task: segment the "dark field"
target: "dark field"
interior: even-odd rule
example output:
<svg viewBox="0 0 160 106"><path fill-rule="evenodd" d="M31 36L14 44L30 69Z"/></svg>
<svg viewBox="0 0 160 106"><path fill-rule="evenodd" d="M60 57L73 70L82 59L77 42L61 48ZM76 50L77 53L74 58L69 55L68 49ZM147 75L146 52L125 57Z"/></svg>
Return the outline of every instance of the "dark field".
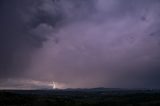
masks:
<svg viewBox="0 0 160 106"><path fill-rule="evenodd" d="M160 106L160 91L158 90L130 90L112 89L70 89L66 90L1 90L0 93L0 106L113 106Z"/></svg>

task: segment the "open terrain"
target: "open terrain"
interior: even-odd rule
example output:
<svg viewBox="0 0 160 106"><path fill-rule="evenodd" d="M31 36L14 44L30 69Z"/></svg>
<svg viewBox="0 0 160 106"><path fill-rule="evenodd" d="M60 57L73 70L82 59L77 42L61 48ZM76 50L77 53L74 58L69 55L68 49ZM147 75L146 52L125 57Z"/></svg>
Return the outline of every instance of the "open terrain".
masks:
<svg viewBox="0 0 160 106"><path fill-rule="evenodd" d="M151 106L155 105L156 106L160 105L160 91L158 90L145 90L147 89L139 90L130 90L116 89L96 88L94 89L78 89L54 90L1 90L0 93L0 106L113 106Z"/></svg>

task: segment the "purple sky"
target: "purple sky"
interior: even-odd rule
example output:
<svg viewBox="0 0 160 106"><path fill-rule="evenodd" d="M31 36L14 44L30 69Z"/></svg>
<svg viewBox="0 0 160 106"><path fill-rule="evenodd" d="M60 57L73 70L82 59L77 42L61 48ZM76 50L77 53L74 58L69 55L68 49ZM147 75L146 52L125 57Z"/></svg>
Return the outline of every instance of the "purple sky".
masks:
<svg viewBox="0 0 160 106"><path fill-rule="evenodd" d="M160 78L160 4L160 0L15 0L11 1L7 0L0 0L0 14L1 12L0 21L0 66L0 89L33 89L52 88L51 84L54 80L57 88L81 88L104 87L133 88L159 88Z"/></svg>

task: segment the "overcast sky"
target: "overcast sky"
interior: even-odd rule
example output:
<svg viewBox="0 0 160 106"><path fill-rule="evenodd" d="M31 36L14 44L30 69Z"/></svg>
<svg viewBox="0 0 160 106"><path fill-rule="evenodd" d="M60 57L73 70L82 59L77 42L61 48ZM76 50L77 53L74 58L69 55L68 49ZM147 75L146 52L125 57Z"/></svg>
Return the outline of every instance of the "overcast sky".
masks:
<svg viewBox="0 0 160 106"><path fill-rule="evenodd" d="M0 89L35 89L52 88L52 82L54 81L57 88L82 88L105 87L132 88L160 88L160 19L160 0L1 0L0 3Z"/></svg>

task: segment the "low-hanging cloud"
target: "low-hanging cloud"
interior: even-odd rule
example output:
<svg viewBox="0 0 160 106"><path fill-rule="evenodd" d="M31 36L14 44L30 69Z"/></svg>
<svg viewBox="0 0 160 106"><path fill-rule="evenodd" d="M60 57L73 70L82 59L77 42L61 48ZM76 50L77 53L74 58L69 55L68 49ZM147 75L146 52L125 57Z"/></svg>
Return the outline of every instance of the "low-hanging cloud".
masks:
<svg viewBox="0 0 160 106"><path fill-rule="evenodd" d="M158 0L131 0L130 2L127 0L57 0L38 0L18 2L18 0L14 4L16 5L5 2L4 8L8 5L18 6L18 10L15 10L22 21L19 25L16 26L17 30L13 34L16 39L6 40L9 44L13 43L13 50L7 47L9 51L14 51L14 53L6 51L1 57L6 53L13 58L6 59L5 61L8 62L13 61L5 67L9 67L4 71L4 65L1 69L1 74L6 73L5 77L1 75L3 83L5 83L5 79L11 79L26 80L31 80L49 83L47 82L53 81L62 86L59 88L64 88L104 87L135 87L139 88L143 87L152 88L159 87L160 75L159 71L160 67L160 51L159 46L160 42L159 31L160 20L159 22L160 13L159 9L160 3ZM6 28L3 30L13 30L12 26L10 29ZM2 48L7 44L2 42ZM19 26L24 29L19 31ZM8 36L11 36L9 32ZM0 62L4 64L4 61ZM8 85L6 84L1 84L1 85ZM19 42L14 43L18 40Z"/></svg>

